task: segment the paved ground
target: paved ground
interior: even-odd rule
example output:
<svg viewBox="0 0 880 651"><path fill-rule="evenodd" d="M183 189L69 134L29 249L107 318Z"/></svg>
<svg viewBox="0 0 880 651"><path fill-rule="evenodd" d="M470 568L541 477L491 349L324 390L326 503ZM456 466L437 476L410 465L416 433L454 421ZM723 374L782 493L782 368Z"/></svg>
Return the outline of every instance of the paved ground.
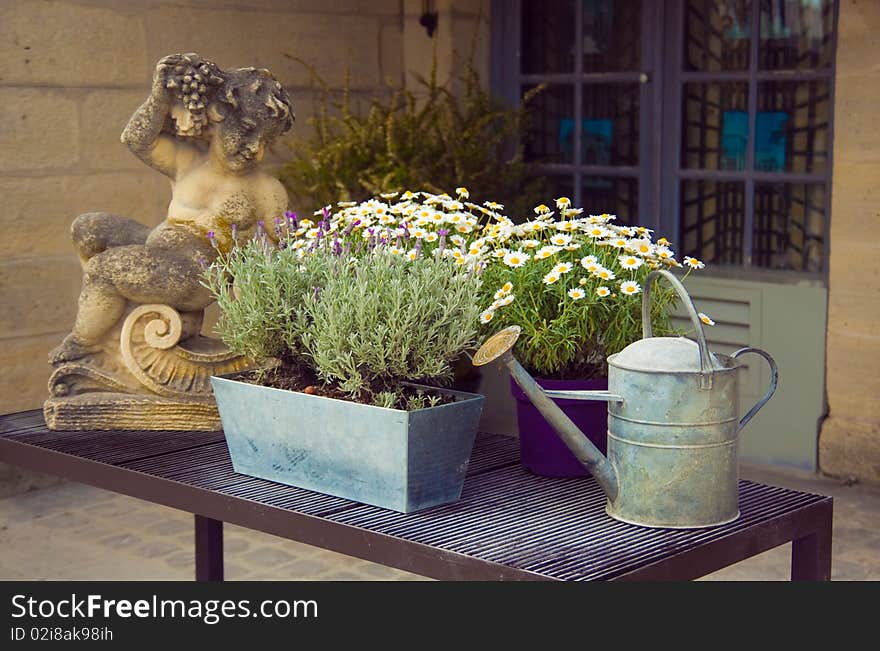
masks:
<svg viewBox="0 0 880 651"><path fill-rule="evenodd" d="M0 579L13 580L190 580L194 573L192 515L75 483L65 483L0 500ZM237 527L225 525L226 577L231 580L424 580L415 575ZM740 473L744 478L835 496L832 579L841 580L880 580L880 487L847 484L838 481L797 474L772 472L765 469L743 468ZM790 543L706 577L710 580L788 580Z"/></svg>

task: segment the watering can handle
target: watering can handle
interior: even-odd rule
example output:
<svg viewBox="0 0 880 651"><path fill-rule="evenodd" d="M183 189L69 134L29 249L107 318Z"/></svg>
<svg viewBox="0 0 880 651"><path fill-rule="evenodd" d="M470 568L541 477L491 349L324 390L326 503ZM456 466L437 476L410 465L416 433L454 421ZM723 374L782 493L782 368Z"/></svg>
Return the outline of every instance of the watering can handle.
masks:
<svg viewBox="0 0 880 651"><path fill-rule="evenodd" d="M700 389L712 389L713 377L713 371L711 359L702 325L692 300L686 289L679 279L666 270L655 270L648 275L645 282L642 311L643 338L649 338L653 336L651 320L650 301L651 288L654 281L660 277L666 278L677 292L693 322L697 335L700 359L701 376Z"/></svg>
<svg viewBox="0 0 880 651"><path fill-rule="evenodd" d="M760 349L752 347L745 347L732 353L731 357L735 358L742 354L749 353L754 353L760 355L768 362L771 372L770 386L767 392L751 409L739 422L739 428L742 429L773 395L778 385L778 368L773 358L767 353Z"/></svg>

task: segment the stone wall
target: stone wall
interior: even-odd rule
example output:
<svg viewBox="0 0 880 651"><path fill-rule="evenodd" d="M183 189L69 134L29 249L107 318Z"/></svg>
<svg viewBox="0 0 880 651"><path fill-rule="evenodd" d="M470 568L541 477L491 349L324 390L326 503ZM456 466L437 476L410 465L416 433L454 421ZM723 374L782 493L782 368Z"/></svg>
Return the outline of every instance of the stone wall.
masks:
<svg viewBox="0 0 880 651"><path fill-rule="evenodd" d="M835 476L880 482L880 313L880 270L877 253L877 225L880 221L880 131L877 127L878 109L880 105L880 3L863 0L842 0L839 14L835 96L835 114L829 290L826 385L829 413L820 433L819 465L822 471Z"/></svg>
<svg viewBox="0 0 880 651"><path fill-rule="evenodd" d="M332 86L341 86L348 68L351 88L365 97L404 82L407 68L425 72L425 62L430 62L431 40L417 21L423 5L417 0L89 0L4 0L0 5L0 224L0 369L0 414L40 407L47 395L48 353L72 327L82 275L69 240L69 225L79 213L99 210L119 213L155 225L163 218L171 195L167 179L143 165L119 141L120 132L135 109L147 96L154 63L167 53L195 51L225 67L254 65L271 69L290 92L297 118L294 130L304 136L314 94L307 70L291 57L306 59ZM436 3L440 17L436 37L443 75L449 73L453 51L468 46L480 10L488 11L488 0L441 0ZM43 480L0 465L0 492L37 485ZM481 48L482 65L487 66L486 43Z"/></svg>

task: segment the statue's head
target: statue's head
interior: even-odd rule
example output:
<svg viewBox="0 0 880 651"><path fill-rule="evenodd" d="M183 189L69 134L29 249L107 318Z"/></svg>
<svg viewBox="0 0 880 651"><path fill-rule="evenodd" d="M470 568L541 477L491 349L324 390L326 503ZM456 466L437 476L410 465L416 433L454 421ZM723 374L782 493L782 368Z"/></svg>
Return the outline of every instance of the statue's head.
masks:
<svg viewBox="0 0 880 651"><path fill-rule="evenodd" d="M272 74L267 69L243 68L222 73L225 81L218 90L215 100L208 106L208 115L213 126L213 151L222 155L225 164L233 171L244 171L256 165L263 158L266 148L282 134L291 128L295 117L291 108L289 96Z"/></svg>
<svg viewBox="0 0 880 651"><path fill-rule="evenodd" d="M231 171L244 171L254 166L262 159L266 148L279 136L291 128L294 118L288 94L270 71L253 67L229 70L224 70L195 53L178 56L182 63L174 68L172 87L177 89L177 101L172 108L171 115L175 136L201 140L210 139L212 150Z"/></svg>

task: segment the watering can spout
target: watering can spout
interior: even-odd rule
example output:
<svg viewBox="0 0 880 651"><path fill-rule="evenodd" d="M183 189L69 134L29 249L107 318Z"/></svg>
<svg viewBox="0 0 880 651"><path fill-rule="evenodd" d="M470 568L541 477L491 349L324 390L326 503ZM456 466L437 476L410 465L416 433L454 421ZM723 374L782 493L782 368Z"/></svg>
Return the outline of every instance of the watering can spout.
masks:
<svg viewBox="0 0 880 651"><path fill-rule="evenodd" d="M548 392L541 388L530 375L512 355L511 350L521 330L518 326L512 326L497 333L488 339L473 357L473 365L481 366L497 359L507 366L513 379L552 426L559 437L596 480L610 501L614 502L617 497L619 488L618 477L611 463L552 400ZM621 397L605 392L589 392L596 395L583 395L581 399L595 399L611 401L620 401ZM569 394L558 397L577 398L581 396ZM572 392L582 394L588 392Z"/></svg>

